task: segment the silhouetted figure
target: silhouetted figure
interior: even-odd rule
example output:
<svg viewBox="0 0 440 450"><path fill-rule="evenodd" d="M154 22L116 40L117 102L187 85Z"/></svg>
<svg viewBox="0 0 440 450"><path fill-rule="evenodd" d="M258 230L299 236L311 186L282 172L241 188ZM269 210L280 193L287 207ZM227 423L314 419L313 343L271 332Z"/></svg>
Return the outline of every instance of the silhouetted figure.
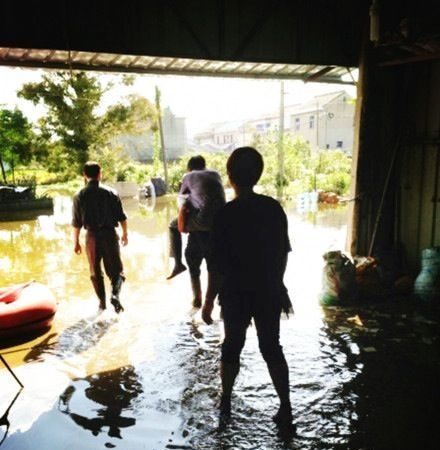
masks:
<svg viewBox="0 0 440 450"><path fill-rule="evenodd" d="M83 173L87 185L77 193L73 200L73 217L72 221L74 244L74 250L76 254L81 254L82 250L79 240L81 227L86 228L86 252L89 264L92 284L99 300L99 308L106 309L106 302L105 285L101 265L103 261L105 271L111 282L112 289L111 302L117 313L124 310L120 302L119 297L122 284L125 280L122 261L120 256L119 239L115 229L120 223L122 230L121 242L124 246L128 244L127 223L127 216L123 210L121 202L117 192L110 188L100 184L102 174L100 164L90 161L85 164Z"/></svg>
<svg viewBox="0 0 440 450"><path fill-rule="evenodd" d="M86 379L90 385L85 389L84 393L87 398L95 403L95 407L90 412L96 415L90 418L71 411L71 400L76 391L75 386L69 386L59 398L59 409L64 413L69 415L75 423L84 429L90 431L95 437L103 432L107 432L107 436L122 439L121 429L130 427L136 425L136 419L127 415L133 415L133 402L142 392L142 387L138 380L136 373L132 367L128 366L111 371L96 374Z"/></svg>
<svg viewBox="0 0 440 450"><path fill-rule="evenodd" d="M204 259L205 260L208 272L211 270L211 259L210 257L211 253L210 249L211 245L211 231L191 231L189 234L185 251L185 258L188 265L190 276L193 298L192 304L194 308L200 308L202 305L202 293L200 276L201 274L201 265Z"/></svg>
<svg viewBox="0 0 440 450"><path fill-rule="evenodd" d="M287 218L279 203L271 197L256 194L252 189L260 178L263 168L263 157L252 147L240 147L233 152L227 162L228 177L236 195L235 199L225 205L215 217L213 227L212 269L208 275L208 289L202 312L203 320L208 324L212 323L211 316L215 298L218 292L223 315L225 337L222 345L221 366L222 395L220 405L221 418L229 417L231 407L231 397L233 385L240 368L239 358L245 342L247 328L253 318L256 328L260 350L269 370L270 375L280 400L280 407L273 419L277 424L292 427L292 416L289 392L289 380L288 367L279 341L280 317L282 311L291 312L291 304L283 280L288 253L291 249L288 236Z"/></svg>
<svg viewBox="0 0 440 450"><path fill-rule="evenodd" d="M206 257L206 246L204 242L209 242L209 233L214 215L225 203L225 194L219 173L214 170L206 169L205 159L199 155L189 159L187 166L188 173L184 176L180 190L179 195L186 198L182 207L188 211L185 222L185 231L190 233L187 252L185 252L190 270L191 281L193 292L193 306L201 307L200 266L202 259ZM178 229L177 218L169 224L170 244L170 256L174 258L174 267L167 279L172 278L186 270L186 266L182 263L182 236ZM193 231L198 236L191 237Z"/></svg>

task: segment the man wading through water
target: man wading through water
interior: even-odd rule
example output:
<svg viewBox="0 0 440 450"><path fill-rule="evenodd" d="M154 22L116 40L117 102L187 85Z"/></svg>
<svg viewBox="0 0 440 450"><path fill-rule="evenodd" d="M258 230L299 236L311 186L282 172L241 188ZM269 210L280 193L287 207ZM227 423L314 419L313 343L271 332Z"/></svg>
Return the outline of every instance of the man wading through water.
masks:
<svg viewBox="0 0 440 450"><path fill-rule="evenodd" d="M279 203L270 197L257 194L252 190L263 172L263 159L258 151L250 147L242 147L233 151L227 162L227 171L230 183L236 194L235 199L227 203L216 215L212 229L212 269L208 275L208 289L202 311L202 318L208 324L212 323L211 316L214 304L214 300L218 293L223 315L225 337L222 345L221 360L221 371L222 393L220 405L221 420L228 419L231 409L231 397L233 385L240 368L240 355L245 342L247 328L253 318L255 324L260 350L268 368L274 386L280 401L280 406L273 419L277 424L290 431L294 431L289 391L289 378L288 367L279 341L280 317L282 311L291 312L291 304L283 279L288 253L291 249L288 234L287 218Z"/></svg>
<svg viewBox="0 0 440 450"><path fill-rule="evenodd" d="M99 300L99 309L106 309L105 285L100 262L103 261L105 271L111 282L111 303L117 313L125 310L120 302L119 297L122 284L125 280L119 246L119 238L115 229L120 222L122 230L121 242L124 246L128 244L127 223L127 217L124 213L120 199L116 191L100 184L102 174L100 164L90 161L85 164L83 174L87 185L74 196L73 203L73 215L72 224L73 228L74 250L75 254L82 254L82 249L79 241L80 231L83 226L86 231L85 248L89 264L92 284Z"/></svg>
<svg viewBox="0 0 440 450"><path fill-rule="evenodd" d="M202 156L198 155L190 158L187 164L187 172L183 178L179 195L186 198L182 207L186 212L184 232L189 232L188 242L185 254L189 269L193 294L193 307L201 308L202 296L200 278L200 266L204 258L209 272L210 268L209 248L210 244L210 231L214 215L225 203L225 194L220 175L216 170L206 169L206 162ZM169 223L170 255L174 260L174 267L167 279L171 279L186 270L186 266L182 263L182 237L178 227L178 220L175 219Z"/></svg>

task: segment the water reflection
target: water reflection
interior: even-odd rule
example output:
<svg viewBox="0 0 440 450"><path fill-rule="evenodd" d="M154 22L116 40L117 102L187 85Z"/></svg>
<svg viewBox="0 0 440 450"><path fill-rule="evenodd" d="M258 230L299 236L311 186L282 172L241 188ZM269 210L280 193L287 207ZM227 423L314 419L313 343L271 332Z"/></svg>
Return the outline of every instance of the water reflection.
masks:
<svg viewBox="0 0 440 450"><path fill-rule="evenodd" d="M49 334L39 345L32 348L24 357L24 361L28 362L41 360L42 356L46 354L52 354L60 358L65 359L89 350L97 345L104 336L117 321L116 317L98 319L101 314L97 313L95 321L93 317L89 319L82 319L65 329L57 335L53 333Z"/></svg>
<svg viewBox="0 0 440 450"><path fill-rule="evenodd" d="M46 283L54 290L59 306L54 325L49 333L23 346L9 345L7 357L26 387L8 411L9 434L3 443L2 450L61 448L74 438L78 449L112 448L143 449L271 449L383 449L404 448L407 441L414 448L428 448L429 427L434 427L434 401L439 367L437 322L404 305L401 312L392 304L322 309L318 303L324 252L344 247L346 227L346 208L340 207L298 214L294 205L286 205L293 251L289 258L285 281L294 302L295 316L281 322L281 340L290 369L292 398L298 433L292 440L280 435L271 418L278 408L278 400L259 350L255 330L251 326L242 356L242 366L234 391L232 420L226 428L219 427L217 413L220 385L218 369L223 330L217 313L215 324L208 328L192 310L189 277L183 275L170 282L164 280L169 271L167 225L176 214L175 199L158 198L156 205L144 206L134 199L123 202L129 216L129 246L121 250L127 276L122 295L126 311L118 317L111 310L97 315L98 304L91 289L86 260L73 254L70 236L71 199L64 197L56 200L53 215L44 215L33 221L3 222L0 226L0 284L5 285L33 279ZM8 378L0 369L0 405L5 411L16 392L14 384L8 385Z"/></svg>
<svg viewBox="0 0 440 450"><path fill-rule="evenodd" d="M271 418L278 408L278 399L274 390L264 362L259 352L255 330L250 327L242 359L242 365L234 390L232 419L226 428L220 426L217 413L220 385L218 370L223 325L218 321L213 328L190 321L178 334L174 352L185 371L185 386L182 397L182 412L185 419L185 431L190 437L190 444L197 449L211 449L232 448L236 449L265 448L274 450L287 448L320 449L348 448L349 444L355 439L358 420L357 406L358 396L355 391L356 380L363 368L357 346L348 336L335 336L324 316L318 329L298 327L297 318L282 321L282 337L285 353L290 367L292 396L294 408L294 417L298 427L298 436L280 436Z"/></svg>
<svg viewBox="0 0 440 450"><path fill-rule="evenodd" d="M122 439L121 430L136 425L136 419L132 415L136 399L143 391L134 368L129 366L114 371L110 371L93 375L84 379L75 380L61 395L59 399L58 408L61 412L68 415L80 427L91 432L95 436L101 433L107 433L109 437ZM86 402L82 398L77 402L75 397L84 395L92 403Z"/></svg>

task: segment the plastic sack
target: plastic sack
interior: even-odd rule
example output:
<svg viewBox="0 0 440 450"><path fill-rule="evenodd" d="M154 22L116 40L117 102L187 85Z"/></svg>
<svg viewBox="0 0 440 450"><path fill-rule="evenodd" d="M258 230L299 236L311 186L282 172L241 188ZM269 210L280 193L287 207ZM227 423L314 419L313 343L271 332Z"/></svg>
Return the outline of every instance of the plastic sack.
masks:
<svg viewBox="0 0 440 450"><path fill-rule="evenodd" d="M346 303L354 299L356 295L356 270L354 265L350 258L340 251L329 251L324 254L325 265L323 270L322 289L320 297L320 303L327 306Z"/></svg>

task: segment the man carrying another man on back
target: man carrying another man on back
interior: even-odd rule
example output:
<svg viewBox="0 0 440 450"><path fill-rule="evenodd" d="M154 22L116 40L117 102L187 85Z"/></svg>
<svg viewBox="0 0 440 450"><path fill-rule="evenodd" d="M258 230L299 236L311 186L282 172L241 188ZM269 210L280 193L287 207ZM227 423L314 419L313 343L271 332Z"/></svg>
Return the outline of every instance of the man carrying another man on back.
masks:
<svg viewBox="0 0 440 450"><path fill-rule="evenodd" d="M199 155L190 158L187 165L187 172L182 181L179 195L186 197L183 207L185 216L185 232L189 232L188 246L185 252L190 271L191 281L194 297L192 306L201 307L200 265L204 257L209 267L209 234L214 216L225 203L225 193L219 173L214 170L206 169L205 159ZM182 263L182 237L178 227L178 222L175 218L169 225L170 245L170 256L174 258L174 267L167 279L171 279L186 270L186 266Z"/></svg>

